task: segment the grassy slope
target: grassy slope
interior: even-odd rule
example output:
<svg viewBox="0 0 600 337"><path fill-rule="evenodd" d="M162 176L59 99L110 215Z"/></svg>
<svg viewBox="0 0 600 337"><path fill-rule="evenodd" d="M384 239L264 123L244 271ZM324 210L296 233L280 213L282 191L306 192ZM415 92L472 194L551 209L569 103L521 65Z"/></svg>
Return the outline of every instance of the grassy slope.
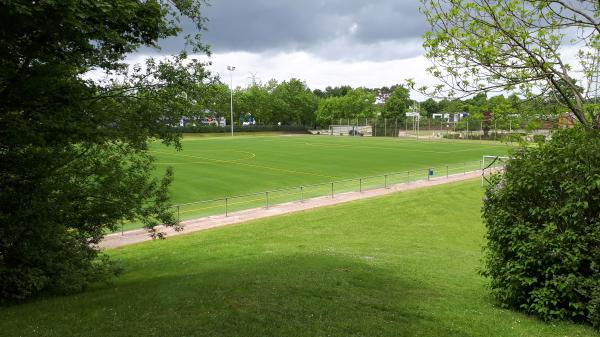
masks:
<svg viewBox="0 0 600 337"><path fill-rule="evenodd" d="M111 255L122 263L128 272L115 281L114 286L98 287L80 295L42 300L0 310L0 331L9 336L364 336L599 336L587 327L563 323L545 324L527 316L495 307L486 294L485 282L476 272L480 264L483 229L479 216L481 190L476 180L405 193L207 231L162 242L152 242L110 251Z"/></svg>
<svg viewBox="0 0 600 337"><path fill-rule="evenodd" d="M166 166L173 166L175 170L175 181L172 187L173 203L182 203L268 190L277 188L297 186L363 176L416 169L424 169L430 166L477 161L484 155L504 155L507 151L507 146L497 143L492 145L467 142L444 142L404 140L388 138L303 136L245 137L239 136L231 138L186 138L183 143L183 151L179 152L155 143L151 148L159 163L158 168L162 172ZM442 171L437 169L436 174Z"/></svg>

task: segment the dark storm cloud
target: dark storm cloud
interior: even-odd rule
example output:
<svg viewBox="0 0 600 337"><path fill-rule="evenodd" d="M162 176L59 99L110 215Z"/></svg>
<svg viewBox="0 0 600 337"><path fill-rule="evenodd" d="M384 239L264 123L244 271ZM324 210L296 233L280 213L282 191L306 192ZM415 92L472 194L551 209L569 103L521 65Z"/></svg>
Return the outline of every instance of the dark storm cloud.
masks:
<svg viewBox="0 0 600 337"><path fill-rule="evenodd" d="M306 51L324 58L348 58L349 56L360 59L387 59L411 57L419 53L415 47L427 28L425 20L418 10L419 1L414 0L255 0L212 0L210 6L204 8L204 14L209 20L207 27L208 31L203 33L203 40L210 45L213 52L243 51L256 53L275 52ZM161 42L164 52L169 52L181 49L182 43L180 38ZM185 31L191 33L193 25L184 22Z"/></svg>

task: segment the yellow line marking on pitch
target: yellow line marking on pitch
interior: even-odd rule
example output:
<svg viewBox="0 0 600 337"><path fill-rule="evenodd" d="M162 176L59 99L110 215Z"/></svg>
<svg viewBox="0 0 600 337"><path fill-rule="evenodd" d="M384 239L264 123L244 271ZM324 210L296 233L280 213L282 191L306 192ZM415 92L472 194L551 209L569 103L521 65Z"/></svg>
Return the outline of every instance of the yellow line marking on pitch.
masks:
<svg viewBox="0 0 600 337"><path fill-rule="evenodd" d="M216 159L208 157L187 155L158 150L155 150L152 152L161 153L174 156L184 156L196 158L209 161L217 162L221 163L222 162L226 162L231 163L241 161L254 159L256 156L256 154L251 152L246 151L232 150L213 150L216 151L242 153L248 155L248 156L244 158L232 159L228 160ZM160 162L156 164L186 164L184 163L166 163ZM204 163L202 162L196 162L199 163Z"/></svg>
<svg viewBox="0 0 600 337"><path fill-rule="evenodd" d="M269 170L276 171L306 175L316 176L328 178L332 179L336 179L336 176L327 175L309 172L294 170L285 169L267 166L261 165L251 164L239 162L242 160L247 160L255 158L257 156L253 153L244 151L237 151L242 152L251 153L253 156L250 158L241 159L233 160L222 160L205 157L190 155L186 155L178 153L170 153L168 152L155 150L154 152L167 154L175 156L180 156L193 158L204 159L215 163L219 163L232 164L252 167L265 169Z"/></svg>

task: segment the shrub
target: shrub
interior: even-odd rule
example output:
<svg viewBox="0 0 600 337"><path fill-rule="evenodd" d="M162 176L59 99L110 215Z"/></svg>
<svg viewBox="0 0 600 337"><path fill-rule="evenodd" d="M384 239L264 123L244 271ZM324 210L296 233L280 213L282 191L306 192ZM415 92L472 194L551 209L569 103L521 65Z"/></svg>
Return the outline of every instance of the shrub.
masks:
<svg viewBox="0 0 600 337"><path fill-rule="evenodd" d="M542 134L535 134L537 135L533 135L533 141L536 143L544 143L546 140L546 136Z"/></svg>
<svg viewBox="0 0 600 337"><path fill-rule="evenodd" d="M52 294L68 294L82 291L93 282L110 282L112 277L121 273L122 269L107 257L69 233L62 235L45 235L35 239L31 235L27 242L19 248L19 253L18 261L14 258L0 264L0 305L18 301L41 293ZM8 254L5 258L12 258ZM44 242L34 242L39 240Z"/></svg>
<svg viewBox="0 0 600 337"><path fill-rule="evenodd" d="M490 279L492 293L504 306L515 308L537 315L545 320L566 319L589 322L596 327L600 327L600 132L571 129L554 132L552 139L538 147L525 147L515 151L514 156L508 163L504 174L494 176L484 195L483 217L487 230L487 242L483 274Z"/></svg>
<svg viewBox="0 0 600 337"><path fill-rule="evenodd" d="M500 140L506 142L517 142L517 143L522 141L525 134L515 133L509 133L501 136Z"/></svg>

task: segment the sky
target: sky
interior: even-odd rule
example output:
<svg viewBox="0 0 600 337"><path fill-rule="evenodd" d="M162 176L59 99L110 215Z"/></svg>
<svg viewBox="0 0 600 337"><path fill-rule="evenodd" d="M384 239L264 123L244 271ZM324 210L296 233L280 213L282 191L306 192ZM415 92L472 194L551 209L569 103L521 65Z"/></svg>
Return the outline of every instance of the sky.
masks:
<svg viewBox="0 0 600 337"><path fill-rule="evenodd" d="M312 89L323 89L328 86L377 87L405 84L407 79L414 79L416 87L437 85L441 82L427 74L426 69L432 64L424 56L422 36L429 28L424 15L419 12L420 1L415 0L209 0L210 4L202 8L203 15L207 18L206 31L202 31L202 41L210 46L211 53L209 69L226 83L232 82L234 87L246 87L254 81L265 83L274 78L279 82L293 78L303 80ZM185 46L183 35L197 33L194 24L184 20L181 24L184 31L179 37L160 41L161 51L145 48L128 57L129 63L142 63L147 56L172 55L182 50ZM561 49L567 63L573 63L578 47ZM413 90L411 97L419 101L427 98ZM226 71L229 65L237 67L233 73Z"/></svg>
<svg viewBox="0 0 600 337"><path fill-rule="evenodd" d="M425 18L418 10L419 1L414 0L211 0L210 6L204 7L203 13L208 19L202 40L210 46L212 54L210 70L221 77L222 81L229 84L231 75L227 70L228 64L236 67L232 78L234 86L247 86L254 79L264 83L272 79L280 81L296 78L303 80L312 89L323 89L328 86L378 87L404 83L407 78L415 79L419 85L436 83L434 78L426 76L425 70L431 63L423 56L422 37L428 28ZM162 49L159 53L166 55L175 53L184 47L181 37L160 41ZM143 50L130 58L133 63L158 51ZM193 25L183 21L184 32L193 32ZM419 94L413 93L413 98L419 98Z"/></svg>

